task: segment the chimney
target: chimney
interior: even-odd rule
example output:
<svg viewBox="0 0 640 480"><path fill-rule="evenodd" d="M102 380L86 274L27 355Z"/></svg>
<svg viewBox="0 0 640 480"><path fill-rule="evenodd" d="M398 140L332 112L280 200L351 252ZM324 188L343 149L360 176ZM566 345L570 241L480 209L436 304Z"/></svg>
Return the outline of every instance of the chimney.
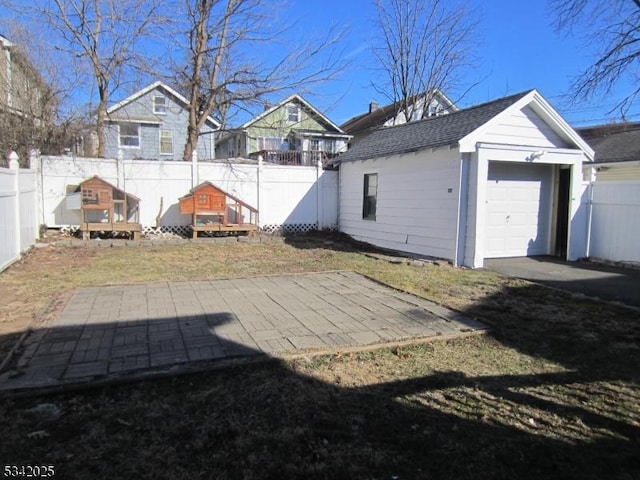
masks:
<svg viewBox="0 0 640 480"><path fill-rule="evenodd" d="M370 102L369 107L369 113L371 113L376 110L380 108L378 103L376 102Z"/></svg>

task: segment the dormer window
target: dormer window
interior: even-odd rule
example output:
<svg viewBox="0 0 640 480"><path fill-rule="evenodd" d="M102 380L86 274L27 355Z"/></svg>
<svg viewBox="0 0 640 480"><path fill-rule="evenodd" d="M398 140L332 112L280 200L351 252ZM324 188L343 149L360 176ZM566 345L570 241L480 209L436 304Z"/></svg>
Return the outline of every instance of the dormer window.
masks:
<svg viewBox="0 0 640 480"><path fill-rule="evenodd" d="M161 95L158 95L153 97L153 113L156 114L166 114L167 112L167 102L166 97Z"/></svg>
<svg viewBox="0 0 640 480"><path fill-rule="evenodd" d="M287 121L290 123L296 123L300 122L300 109L298 105L290 104L291 105L287 105L286 109Z"/></svg>

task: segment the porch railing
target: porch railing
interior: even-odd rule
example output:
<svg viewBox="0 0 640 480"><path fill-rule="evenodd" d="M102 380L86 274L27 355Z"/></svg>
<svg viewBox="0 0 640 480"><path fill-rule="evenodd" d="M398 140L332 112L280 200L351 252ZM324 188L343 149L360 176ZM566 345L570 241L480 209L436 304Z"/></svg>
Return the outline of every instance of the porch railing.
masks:
<svg viewBox="0 0 640 480"><path fill-rule="evenodd" d="M250 153L249 157L253 159L257 159L261 156L264 162L275 164L284 165L313 166L320 160L324 166L330 159L335 158L337 154L320 151L307 151L285 150L262 150L256 152Z"/></svg>

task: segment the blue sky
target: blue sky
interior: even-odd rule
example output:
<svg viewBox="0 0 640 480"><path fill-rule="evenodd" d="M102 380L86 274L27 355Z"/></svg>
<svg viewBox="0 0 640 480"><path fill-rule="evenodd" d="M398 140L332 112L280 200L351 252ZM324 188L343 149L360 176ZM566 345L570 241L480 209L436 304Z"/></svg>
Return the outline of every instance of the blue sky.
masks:
<svg viewBox="0 0 640 480"><path fill-rule="evenodd" d="M566 99L570 93L571 79L585 69L592 61L594 52L584 49L581 39L555 33L552 25L554 18L546 0L467 0L479 12L480 22L476 48L477 68L465 79L469 86L475 85L458 103L458 107L465 107L536 87L572 126L594 125L619 119L618 112L608 113L632 88L622 82L611 96L578 105L570 104ZM305 97L338 125L367 110L370 101L387 104L388 100L370 85L375 77L368 47L374 34L372 22L375 13L374 0L273 0L274 25L279 18L297 22L289 34L302 40L311 35L320 35L329 26L333 25L346 31L341 50L348 61L349 68L337 79L321 85L315 85ZM640 122L640 106L634 105L627 113L627 120ZM116 101L126 97L130 92L115 92L111 99ZM286 38L284 43L293 44L295 39ZM279 46L272 51L277 55ZM282 98L271 98L276 102Z"/></svg>
<svg viewBox="0 0 640 480"><path fill-rule="evenodd" d="M614 94L607 98L599 98L588 104L572 105L565 100L570 91L571 79L591 63L593 52L585 49L581 39L557 34L552 25L554 18L546 0L517 1L511 0L471 0L472 5L480 11L479 43L477 47L478 67L468 79L469 85L477 84L458 105L464 107L533 88L537 89L574 127L608 122L620 117L615 113L607 114L624 96L626 86L622 83ZM339 124L367 109L370 101L389 102L371 87L372 71L367 68L371 54L364 48L372 34L370 20L376 12L370 0L299 0L293 2L293 15L303 16L310 29L333 23L351 28L345 51L351 53L349 70L338 80L317 89L322 95L309 97L310 101L325 111L334 122ZM640 121L640 108L634 106L628 113L628 121Z"/></svg>

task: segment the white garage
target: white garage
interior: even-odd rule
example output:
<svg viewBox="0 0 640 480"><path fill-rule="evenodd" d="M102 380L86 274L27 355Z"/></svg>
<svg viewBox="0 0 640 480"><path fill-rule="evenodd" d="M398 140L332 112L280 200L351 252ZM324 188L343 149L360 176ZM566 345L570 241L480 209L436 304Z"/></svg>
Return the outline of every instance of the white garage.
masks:
<svg viewBox="0 0 640 480"><path fill-rule="evenodd" d="M552 166L541 164L537 165L517 163L489 161L488 169L486 214L486 235L485 258L513 257L522 256L545 255L550 253L550 235L552 228Z"/></svg>
<svg viewBox="0 0 640 480"><path fill-rule="evenodd" d="M585 256L586 217L580 210L582 164L593 160L593 151L537 91L532 90L444 115L402 125L377 129L337 159L340 169L339 200L339 229L358 240L381 247L428 257L444 258L456 265L482 267L485 258L542 255L552 254L572 261Z"/></svg>

